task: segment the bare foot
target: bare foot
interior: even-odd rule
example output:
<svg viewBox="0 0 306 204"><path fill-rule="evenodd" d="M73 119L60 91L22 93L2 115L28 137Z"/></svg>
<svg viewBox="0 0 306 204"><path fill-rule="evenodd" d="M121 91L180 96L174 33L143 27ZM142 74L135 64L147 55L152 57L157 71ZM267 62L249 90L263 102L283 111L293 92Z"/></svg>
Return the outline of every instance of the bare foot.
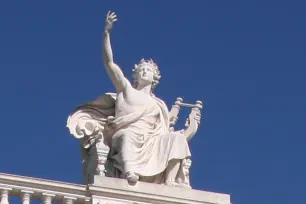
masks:
<svg viewBox="0 0 306 204"><path fill-rule="evenodd" d="M165 185L170 186L176 187L178 185L175 181L171 180L166 180L165 183Z"/></svg>
<svg viewBox="0 0 306 204"><path fill-rule="evenodd" d="M191 186L185 183L181 183L177 184L177 187L184 188L192 189L191 188Z"/></svg>
<svg viewBox="0 0 306 204"><path fill-rule="evenodd" d="M126 175L126 180L127 178L128 182L135 183L139 180L139 176L137 175L133 172L127 172Z"/></svg>

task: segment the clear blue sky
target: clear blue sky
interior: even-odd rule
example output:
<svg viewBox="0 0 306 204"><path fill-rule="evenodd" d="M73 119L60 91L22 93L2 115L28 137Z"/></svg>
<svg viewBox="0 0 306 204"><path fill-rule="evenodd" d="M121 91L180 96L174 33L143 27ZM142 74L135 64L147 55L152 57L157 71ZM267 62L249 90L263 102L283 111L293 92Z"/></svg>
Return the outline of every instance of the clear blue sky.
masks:
<svg viewBox="0 0 306 204"><path fill-rule="evenodd" d="M230 193L234 204L277 204L304 203L306 191L306 79L306 26L305 0L260 0L256 1L202 0L106 1L56 0L50 1L32 0L30 1L0 1L0 40L1 146L0 151L1 157L0 172L78 183L82 182L79 142L71 136L65 127L68 114L79 104L95 98L99 95L114 90L101 62L101 35L104 25L104 19L108 10L116 11L119 19L112 32L113 48L116 62L122 67L126 75L130 77L132 67L143 57L147 58L151 57L159 64L162 75L162 79L155 93L170 106L179 95L187 102L205 101L202 123L200 130L190 143L193 159L191 174L193 188L203 190ZM181 124L186 120L181 116Z"/></svg>

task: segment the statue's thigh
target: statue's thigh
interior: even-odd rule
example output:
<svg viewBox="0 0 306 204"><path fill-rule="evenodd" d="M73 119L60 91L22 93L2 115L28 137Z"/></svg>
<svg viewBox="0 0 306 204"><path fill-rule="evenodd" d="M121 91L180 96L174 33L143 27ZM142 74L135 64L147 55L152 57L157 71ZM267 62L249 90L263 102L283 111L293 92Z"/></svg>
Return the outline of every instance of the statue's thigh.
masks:
<svg viewBox="0 0 306 204"><path fill-rule="evenodd" d="M131 148L135 145L132 144L136 144L135 138L137 137L133 132L126 130L122 129L124 130L119 130L115 135L113 141L114 148L115 147L120 149L127 148Z"/></svg>

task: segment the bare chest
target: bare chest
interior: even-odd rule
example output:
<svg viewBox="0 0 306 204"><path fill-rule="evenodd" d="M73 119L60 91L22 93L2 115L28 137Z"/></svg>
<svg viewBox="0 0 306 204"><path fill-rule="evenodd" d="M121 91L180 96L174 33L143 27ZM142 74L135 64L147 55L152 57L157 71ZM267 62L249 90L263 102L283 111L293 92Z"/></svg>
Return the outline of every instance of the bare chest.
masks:
<svg viewBox="0 0 306 204"><path fill-rule="evenodd" d="M129 114L135 112L142 111L147 107L155 104L156 102L150 95L140 92L136 90L129 90L125 92L123 92L118 94L116 101L116 116L121 116Z"/></svg>

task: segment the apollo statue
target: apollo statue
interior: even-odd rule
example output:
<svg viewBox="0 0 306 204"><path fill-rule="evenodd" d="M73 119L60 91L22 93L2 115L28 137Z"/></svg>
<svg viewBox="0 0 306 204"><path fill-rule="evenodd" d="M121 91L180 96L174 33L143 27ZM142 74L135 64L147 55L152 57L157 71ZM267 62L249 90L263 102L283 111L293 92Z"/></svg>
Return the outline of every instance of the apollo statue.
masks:
<svg viewBox="0 0 306 204"><path fill-rule="evenodd" d="M95 175L106 176L125 179L130 183L134 184L138 182L147 182L178 187L185 187L190 188L189 175L189 170L191 163L191 154L188 144L188 140L194 135L198 128L200 121L202 104L199 100L194 104L185 104L181 98L177 99L170 112L164 102L157 97L153 93L161 78L161 74L157 65L152 59L148 60L143 59L133 67L133 84L126 78L122 70L114 61L110 38L110 34L114 24L117 20L117 15L113 12L108 12L106 19L102 49L104 65L117 93L107 93L95 100L80 106L74 110L72 114L68 117L67 124L71 134L80 139L83 158L83 165L84 183L92 183ZM179 109L183 106L193 108L186 122L184 130L174 131L174 126L178 118Z"/></svg>

